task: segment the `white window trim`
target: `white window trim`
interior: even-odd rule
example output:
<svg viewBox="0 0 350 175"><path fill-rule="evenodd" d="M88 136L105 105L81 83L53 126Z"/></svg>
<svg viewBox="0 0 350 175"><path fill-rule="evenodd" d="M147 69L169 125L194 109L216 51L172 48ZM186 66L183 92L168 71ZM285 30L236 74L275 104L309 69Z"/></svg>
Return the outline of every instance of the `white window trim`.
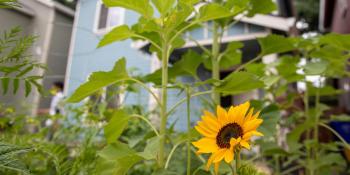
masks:
<svg viewBox="0 0 350 175"><path fill-rule="evenodd" d="M98 29L100 17L101 9L102 4L103 4L102 0L98 0L96 6L96 10L94 20L93 32L96 34L101 35L105 34L112 30L112 29L117 26L109 26L111 18L108 11L107 20L107 24L106 22L107 27L103 29ZM121 8L122 12L121 13L121 25L125 24L125 9L123 8Z"/></svg>

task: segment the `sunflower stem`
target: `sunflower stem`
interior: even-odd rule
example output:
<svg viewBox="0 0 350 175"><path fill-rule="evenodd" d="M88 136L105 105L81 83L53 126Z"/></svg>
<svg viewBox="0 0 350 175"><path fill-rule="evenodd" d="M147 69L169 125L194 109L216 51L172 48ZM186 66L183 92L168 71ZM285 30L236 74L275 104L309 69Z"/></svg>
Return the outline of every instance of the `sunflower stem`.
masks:
<svg viewBox="0 0 350 175"><path fill-rule="evenodd" d="M236 171L237 175L238 175L238 172L241 165L241 160L240 151L235 152L236 156L235 154L236 160Z"/></svg>
<svg viewBox="0 0 350 175"><path fill-rule="evenodd" d="M191 97L190 86L186 87L187 95L187 137L188 135L187 142L187 175L190 175L191 171L191 139L191 115L190 113Z"/></svg>
<svg viewBox="0 0 350 175"><path fill-rule="evenodd" d="M220 62L219 57L220 47L219 38L220 40L219 26L218 24L214 22L212 30L213 34L212 51L212 78L216 80L220 80ZM220 95L219 93L215 91L215 87L213 87L212 90L212 99L214 100L214 104L216 105L220 105Z"/></svg>
<svg viewBox="0 0 350 175"><path fill-rule="evenodd" d="M169 48L168 47L168 43L164 37L164 41L162 45L162 85L161 90L162 88L162 93L161 104L162 102L161 111L161 116L160 135L161 139L160 140L159 145L158 164L160 168L164 168L165 150L165 141L166 135L167 115L167 95L168 75L168 62L169 56L168 52Z"/></svg>

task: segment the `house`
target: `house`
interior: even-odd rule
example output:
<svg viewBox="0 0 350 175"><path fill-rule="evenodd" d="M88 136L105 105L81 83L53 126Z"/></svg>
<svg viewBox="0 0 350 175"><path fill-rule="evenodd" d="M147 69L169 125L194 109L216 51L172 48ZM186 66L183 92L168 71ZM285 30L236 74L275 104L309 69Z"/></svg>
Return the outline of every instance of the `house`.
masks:
<svg viewBox="0 0 350 175"><path fill-rule="evenodd" d="M23 31L23 35L33 35L38 37L32 48L30 54L38 61L47 65L48 69L46 72L36 72L35 74L39 75L44 74L44 78L42 82L44 89L49 89L53 82L60 81L64 81L68 56L71 34L74 18L74 12L73 10L51 0L19 0L21 7L14 9L0 9L0 31L2 32L17 26L21 27ZM50 97L43 97L38 93L33 91L29 97L24 100L24 90L21 90L17 95L8 94L4 96L0 96L0 101L6 105L16 106L19 111L28 112L35 115L39 109L47 109L50 105Z"/></svg>
<svg viewBox="0 0 350 175"><path fill-rule="evenodd" d="M115 43L99 49L96 48L101 38L114 27L124 24L131 25L136 23L138 19L138 14L122 8L107 8L102 4L101 0L82 0L78 2L76 12L70 51L65 84L66 84L65 92L68 96L73 93L75 89L85 82L91 73L95 71L110 70L117 59L123 57L127 58L127 68L135 67L143 74L151 73L160 67L159 61L154 54L148 52L147 43L137 42L130 40ZM233 41L241 41L246 45L243 49L243 62L251 59L259 53L259 48L256 38L265 36L274 32L288 34L295 32L294 24L295 20L292 7L289 1L279 0L279 11L274 15L256 15L254 18L236 17L241 21L226 31L223 39L223 45ZM186 34L191 36L206 47L210 47L211 43L211 35L210 31L204 28L200 28ZM126 99L125 103L138 103L151 108L155 104L144 91L137 95L133 95ZM181 48L176 50L171 57L172 62L178 60L185 51L189 49L198 49L195 42L187 39L187 43ZM180 116L179 120L173 117L170 119L177 122L176 129L184 129L186 119L180 119L186 116L185 106L181 106L176 112L176 116ZM250 98L258 97L259 93L252 93L239 96L235 100L222 98L229 103L239 103L249 97ZM169 95L169 107L184 96L178 95L178 91L170 90ZM196 108L200 102L198 98L192 101L193 108L198 110L194 112L194 116L199 116L200 109ZM275 55L270 55L263 59L266 61L270 61L274 59ZM189 82L194 82L191 78L185 77L181 77L182 81ZM211 76L208 71L203 70L203 76ZM223 76L233 70L224 70L222 73Z"/></svg>

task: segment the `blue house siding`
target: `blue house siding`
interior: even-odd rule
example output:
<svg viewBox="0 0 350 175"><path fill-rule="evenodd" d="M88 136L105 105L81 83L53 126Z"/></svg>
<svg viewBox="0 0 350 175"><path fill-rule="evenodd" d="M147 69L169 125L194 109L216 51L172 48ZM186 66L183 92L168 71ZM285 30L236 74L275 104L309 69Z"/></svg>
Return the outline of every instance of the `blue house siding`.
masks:
<svg viewBox="0 0 350 175"><path fill-rule="evenodd" d="M132 41L128 40L121 42L114 43L105 47L96 49L96 47L103 35L94 33L94 28L95 16L98 0L90 0L88 1L79 1L79 18L75 28L76 32L74 40L74 48L72 53L72 57L70 65L70 71L68 77L68 86L67 94L69 95L73 93L75 89L85 82L91 73L97 71L106 71L111 70L115 63L119 58L124 57L127 59L127 68L137 68L140 72L145 74L150 72L150 56L139 51L131 47ZM129 11L125 11L125 22L128 26L137 22L138 16L136 13ZM144 105L148 103L148 95L145 91L141 91L141 95L137 97L134 95L129 96L126 102L129 103L134 103L134 99L141 97L142 99L136 100L144 103Z"/></svg>

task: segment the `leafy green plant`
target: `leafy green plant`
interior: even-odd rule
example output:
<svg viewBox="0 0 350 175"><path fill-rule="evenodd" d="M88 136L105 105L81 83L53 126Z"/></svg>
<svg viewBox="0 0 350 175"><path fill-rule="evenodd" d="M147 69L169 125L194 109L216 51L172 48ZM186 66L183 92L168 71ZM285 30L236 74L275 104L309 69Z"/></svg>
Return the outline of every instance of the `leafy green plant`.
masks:
<svg viewBox="0 0 350 175"><path fill-rule="evenodd" d="M13 93L16 94L19 88L21 83L22 83L25 89L25 95L28 96L31 91L33 85L40 93L42 90L42 86L37 82L43 77L34 74L31 72L37 69L45 69L44 65L32 59L32 58L28 53L29 48L31 47L35 40L35 37L29 36L21 37L19 36L21 31L22 30L18 27L12 29L8 32L5 31L2 38L0 38L0 77L2 84L3 94L7 93L11 83L13 88Z"/></svg>

